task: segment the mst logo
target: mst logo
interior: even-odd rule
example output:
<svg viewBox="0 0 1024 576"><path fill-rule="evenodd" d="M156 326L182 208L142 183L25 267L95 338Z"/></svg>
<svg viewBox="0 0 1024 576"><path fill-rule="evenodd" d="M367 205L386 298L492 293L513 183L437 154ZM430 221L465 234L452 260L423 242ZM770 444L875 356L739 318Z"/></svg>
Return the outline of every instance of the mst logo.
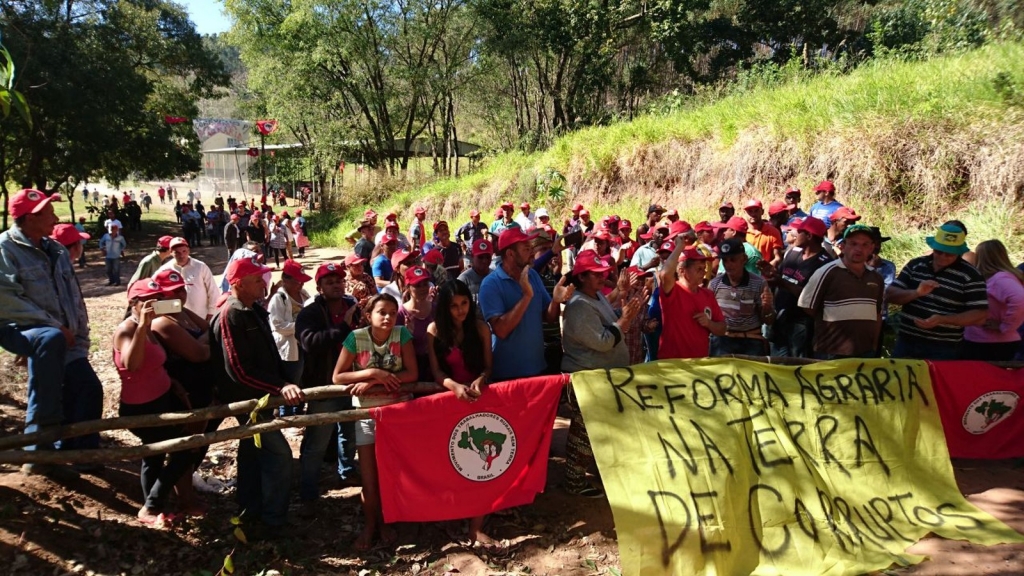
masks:
<svg viewBox="0 0 1024 576"><path fill-rule="evenodd" d="M1011 415L1017 406L1019 397L1016 393L1008 391L993 391L980 396L971 403L966 410L962 420L963 427L969 432L976 435L984 434L991 428Z"/></svg>
<svg viewBox="0 0 1024 576"><path fill-rule="evenodd" d="M455 426L450 437L449 454L452 465L462 476L470 480L480 482L492 480L503 474L510 466L516 456L516 436L510 424L499 415L487 411L466 416Z"/></svg>

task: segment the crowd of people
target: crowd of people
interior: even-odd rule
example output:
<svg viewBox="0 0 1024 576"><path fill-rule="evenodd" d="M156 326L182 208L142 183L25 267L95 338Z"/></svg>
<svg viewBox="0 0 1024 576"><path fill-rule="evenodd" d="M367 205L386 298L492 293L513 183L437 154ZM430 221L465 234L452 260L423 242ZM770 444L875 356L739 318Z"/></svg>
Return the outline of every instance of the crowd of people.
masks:
<svg viewBox="0 0 1024 576"><path fill-rule="evenodd" d="M814 188L816 200L805 213L800 190L790 187L766 207L759 198L743 201L740 216L732 202L722 202L717 216L691 225L673 211L652 203L639 227L611 213L595 219L583 204L575 204L557 224L546 209L504 202L488 226L477 209L455 232L445 220L429 221L422 206L404 232L396 214L366 213L350 236L352 254L307 271L301 263L305 222L263 202L216 202L210 211L182 204L182 237L162 237L128 283L128 314L112 336L113 360L122 381L120 414L153 414L273 395L285 399L284 414L327 412L408 401L402 383L436 381L464 402L476 402L491 382L663 360L742 355L826 359L879 357L994 360L1020 359L1024 303L1024 274L997 238L968 247L966 225L954 219L937 225L917 256L899 269L880 254L887 237L837 200L835 184L825 180ZM48 195L25 189L9 201L15 226L0 236L0 305L6 312L0 346L29 358L28 432L99 417L101 390L92 369L70 368L73 362L88 364L89 325L72 266L83 237L73 226L58 225ZM336 452L337 474L344 482L361 485L365 524L354 545L361 550L396 537L381 515L373 420L306 428L300 452L299 499L313 510L320 495L320 473L326 450ZM288 516L292 453L281 431L263 432L259 450L251 438L239 442L237 496L239 507L270 536L282 532ZM175 514L201 514L204 507L185 484L205 454L197 450L149 458L142 463L143 503L139 519L148 525L173 522ZM594 456L576 399L570 387L565 489L573 495L600 498L604 491L589 478ZM227 247L230 257L220 286L208 266L190 255L200 240L186 222L193 211ZM217 420L186 429L172 426L134 431L143 442L151 442L221 425ZM306 402L302 390L327 385L345 386L346 397ZM468 519L468 538L486 547L501 547L484 531L485 517ZM81 437L74 447L96 447L97 437ZM271 258L282 273L271 287ZM43 273L56 261L54 283ZM65 445L41 444L31 449L64 449ZM177 510L168 503L177 486ZM889 308L900 310L890 323Z"/></svg>

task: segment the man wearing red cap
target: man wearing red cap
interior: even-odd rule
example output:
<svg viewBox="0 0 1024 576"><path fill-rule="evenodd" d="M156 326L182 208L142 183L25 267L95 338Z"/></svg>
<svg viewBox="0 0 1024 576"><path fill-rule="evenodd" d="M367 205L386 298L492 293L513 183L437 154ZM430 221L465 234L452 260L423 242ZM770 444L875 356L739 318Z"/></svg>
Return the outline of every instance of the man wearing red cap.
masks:
<svg viewBox="0 0 1024 576"><path fill-rule="evenodd" d="M266 310L259 305L268 290L263 275L271 270L252 259L240 259L229 263L225 276L230 288L228 297L211 322L211 362L225 369L217 385L217 396L226 402L257 399L265 395L281 396L289 407L297 405L304 399L300 387L285 378L280 356L277 350ZM252 536L249 522L261 520L266 537L278 533L286 524L292 472L292 451L280 430L261 432L261 447L257 448L252 437L240 440L237 456L237 482L236 497L248 535ZM273 419L271 409L259 412L259 421ZM241 425L249 418L247 414L236 417Z"/></svg>
<svg viewBox="0 0 1024 576"><path fill-rule="evenodd" d="M477 241L487 237L488 227L485 223L481 222L481 215L479 210L474 209L470 211L470 220L459 228L456 233L456 240L462 248L467 259L472 259L471 248Z"/></svg>
<svg viewBox="0 0 1024 576"><path fill-rule="evenodd" d="M485 318L492 328L493 365L492 376L494 380L505 380L539 375L546 369L546 363L542 325L544 321L556 322L560 315L560 306L573 294L573 288L565 285L564 277L555 287L553 296L549 295L539 274L533 270L530 243L532 236L525 233L516 226L503 232L499 238L498 252L502 257L502 264L483 280L479 294L479 302Z"/></svg>
<svg viewBox="0 0 1024 576"><path fill-rule="evenodd" d="M49 237L58 221L51 202L60 200L59 196L51 196L37 190L25 189L9 197L8 212L15 222L11 228L0 235L0 345L11 353L28 358L28 391L24 433L54 431L62 425L100 418L102 409L102 386L89 362L90 332L87 310L67 252L60 244ZM42 450L96 448L99 443L99 434L55 442L51 440L28 446L26 450ZM32 473L75 474L68 469L50 465L26 464L22 470Z"/></svg>
<svg viewBox="0 0 1024 576"><path fill-rule="evenodd" d="M834 258L838 257L842 250L841 246L846 229L851 225L856 223L862 218L852 209L842 205L831 214L831 224L828 228L824 246L826 251Z"/></svg>
<svg viewBox="0 0 1024 576"><path fill-rule="evenodd" d="M472 254L471 266L459 275L458 279L464 282L468 287L474 298L474 302L478 302L479 293L481 284L486 277L492 272L490 268L493 252L493 244L488 240L484 239L480 239L473 242L470 247Z"/></svg>
<svg viewBox="0 0 1024 576"><path fill-rule="evenodd" d="M657 359L685 358L703 358L709 355L709 338L711 334L725 335L726 327L724 316L712 292L703 286L707 257L694 248L687 248L684 235L676 235L674 246L664 265L658 272L659 284L659 302L663 318L668 320L663 325L657 352Z"/></svg>
<svg viewBox="0 0 1024 576"><path fill-rule="evenodd" d="M792 247L786 252L777 274L767 277L769 284L774 288L776 320L772 327L770 339L771 357L813 358L814 319L798 307L797 301L808 282L816 271L833 260L822 245L826 231L824 223L816 218L808 217L795 226L796 234Z"/></svg>
<svg viewBox="0 0 1024 576"><path fill-rule="evenodd" d="M527 202L523 202L520 206L520 213L516 216L514 221L518 223L523 231L528 232L534 228L535 224L535 216L531 211L531 205Z"/></svg>
<svg viewBox="0 0 1024 576"><path fill-rule="evenodd" d="M834 183L828 180L824 180L817 185L814 189L816 200L809 211L809 215L819 219L825 223L826 227L830 227L832 222L832 214L844 205L835 200L836 189Z"/></svg>
<svg viewBox="0 0 1024 576"><path fill-rule="evenodd" d="M391 259L398 249L398 238L392 233L387 233L382 239L381 245L383 249L373 261L371 267L373 278L378 289L385 287L392 282L392 278L394 271L391 263Z"/></svg>
<svg viewBox="0 0 1024 576"><path fill-rule="evenodd" d="M217 302L221 294L221 290L217 285L210 269L206 264L191 257L189 244L184 238L176 237L169 244L174 259L160 266L160 270L173 269L181 275L187 284L188 297L184 306L199 316L209 321L217 310Z"/></svg>
<svg viewBox="0 0 1024 576"><path fill-rule="evenodd" d="M735 209L732 203L727 201L723 201L719 208L720 223L724 224L728 222L729 220L735 216Z"/></svg>
<svg viewBox="0 0 1024 576"><path fill-rule="evenodd" d="M302 369L298 343L295 334L295 320L305 303L310 297L302 286L313 278L305 273L301 264L292 259L285 261L278 291L269 298L268 311L275 342L282 360L285 379L298 383Z"/></svg>
<svg viewBox="0 0 1024 576"><path fill-rule="evenodd" d="M760 200L751 199L744 208L747 215L748 229L745 240L760 251L762 260L776 266L782 260L783 246L781 232L775 227L763 219L764 210Z"/></svg>
<svg viewBox="0 0 1024 576"><path fill-rule="evenodd" d="M153 252L143 258L128 283L130 287L136 280L153 277L160 269L171 257L170 243L173 238L165 235L159 238Z"/></svg>
<svg viewBox="0 0 1024 576"><path fill-rule="evenodd" d="M513 215L514 205L510 202L506 202L501 205L502 218L496 219L491 226L490 231L492 242L497 242L500 234L510 227L510 225L514 222Z"/></svg>
<svg viewBox="0 0 1024 576"><path fill-rule="evenodd" d="M361 324L361 311L356 299L347 295L349 280L346 276L346 268L362 271L360 259L350 254L345 265L337 263L324 263L316 270L315 279L318 294L298 315L295 322L295 331L304 356L301 385L303 389L332 385L332 375L341 347L349 333ZM314 501L320 496L319 483L320 471L328 443L336 431L338 438L337 472L344 485L359 485L359 479L355 467L355 422L306 427L300 451L300 499L305 503ZM352 396L340 397L308 402L308 415L352 409Z"/></svg>
<svg viewBox="0 0 1024 576"><path fill-rule="evenodd" d="M759 265L762 261L761 251L745 240L749 227L747 221L737 216L732 216L725 225L715 225L724 228L723 235L723 242L719 242L719 247L726 240L736 238L742 243L747 258L745 268L750 274L760 275ZM719 275L725 272L724 264L720 262L718 271Z"/></svg>
<svg viewBox="0 0 1024 576"><path fill-rule="evenodd" d="M356 254L349 254L343 262L347 272L345 280L345 293L354 298L360 307L364 306L372 296L377 294L378 290L373 278L365 269L366 260Z"/></svg>
<svg viewBox="0 0 1024 576"><path fill-rule="evenodd" d="M426 217L426 209L419 205L415 210L415 216L411 226L409 236L413 247L422 252L426 239L427 241L424 221Z"/></svg>
<svg viewBox="0 0 1024 576"><path fill-rule="evenodd" d="M54 227L53 232L50 237L63 246L68 251L69 259L73 262L82 257L84 253L84 243L92 237L78 228L77 225L67 224L59 224Z"/></svg>

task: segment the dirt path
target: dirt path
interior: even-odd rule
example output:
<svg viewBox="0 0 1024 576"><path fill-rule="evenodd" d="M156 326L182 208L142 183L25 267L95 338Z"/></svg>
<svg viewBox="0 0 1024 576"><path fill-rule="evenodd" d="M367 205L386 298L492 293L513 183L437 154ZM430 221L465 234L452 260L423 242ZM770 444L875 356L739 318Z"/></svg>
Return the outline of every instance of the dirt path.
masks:
<svg viewBox="0 0 1024 576"><path fill-rule="evenodd" d="M614 574L619 567L613 519L606 501L575 498L560 490L567 420L558 419L546 491L534 504L492 517L489 528L494 536L519 542L519 549L510 558L490 558L457 542L448 535L452 527L439 524L401 524L399 548L358 554L350 547L361 521L358 489L338 486L326 465L321 479L329 489L313 517L292 516L298 539L269 544L242 545L234 538L229 520L235 511L230 490L204 494L211 509L205 518L191 521L174 530L158 531L142 527L134 518L140 504L136 463L115 463L97 476L86 475L65 485L21 473L14 466L0 467L0 564L8 574L215 574L231 552L237 573L324 574L550 574L573 575ZM1024 545L982 547L930 537L910 549L932 559L915 567L887 571L892 574L1024 575ZM110 359L109 336L124 314L124 288L105 287L105 277L94 252L90 254L93 264L79 273L93 325L92 363L105 385L105 416L116 416L119 386ZM955 462L958 485L971 501L1024 532L1024 478L1016 462L962 462ZM4 435L19 433L24 410L25 372L13 366L10 354L0 353L0 429ZM161 233L174 232L172 215L158 205L156 217L145 218L143 235L134 239L122 275L126 280ZM229 483L235 474L234 444L214 445L199 474L210 484ZM220 275L228 254L220 247L196 247L192 254ZM311 267L345 256L347 250L316 248L308 251L304 263ZM129 433L105 434L104 446L138 444ZM296 450L302 433L295 431L288 434Z"/></svg>

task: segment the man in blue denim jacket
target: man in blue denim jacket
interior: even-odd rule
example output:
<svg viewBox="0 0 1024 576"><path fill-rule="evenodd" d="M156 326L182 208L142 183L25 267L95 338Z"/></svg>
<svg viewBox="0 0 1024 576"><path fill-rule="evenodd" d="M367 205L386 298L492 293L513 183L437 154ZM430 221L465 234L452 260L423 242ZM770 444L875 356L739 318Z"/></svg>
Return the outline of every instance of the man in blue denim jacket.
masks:
<svg viewBox="0 0 1024 576"><path fill-rule="evenodd" d="M7 210L14 219L14 226L0 235L0 346L12 353L27 357L29 375L25 433L57 429L60 425L100 418L102 409L102 386L88 360L89 330L86 306L66 249L49 237L58 221L50 201L60 201L59 195L49 196L40 191L25 189L11 197ZM56 442L50 441L27 447L27 450L98 448L99 436L94 434ZM25 465L25 472L49 472L53 467Z"/></svg>

